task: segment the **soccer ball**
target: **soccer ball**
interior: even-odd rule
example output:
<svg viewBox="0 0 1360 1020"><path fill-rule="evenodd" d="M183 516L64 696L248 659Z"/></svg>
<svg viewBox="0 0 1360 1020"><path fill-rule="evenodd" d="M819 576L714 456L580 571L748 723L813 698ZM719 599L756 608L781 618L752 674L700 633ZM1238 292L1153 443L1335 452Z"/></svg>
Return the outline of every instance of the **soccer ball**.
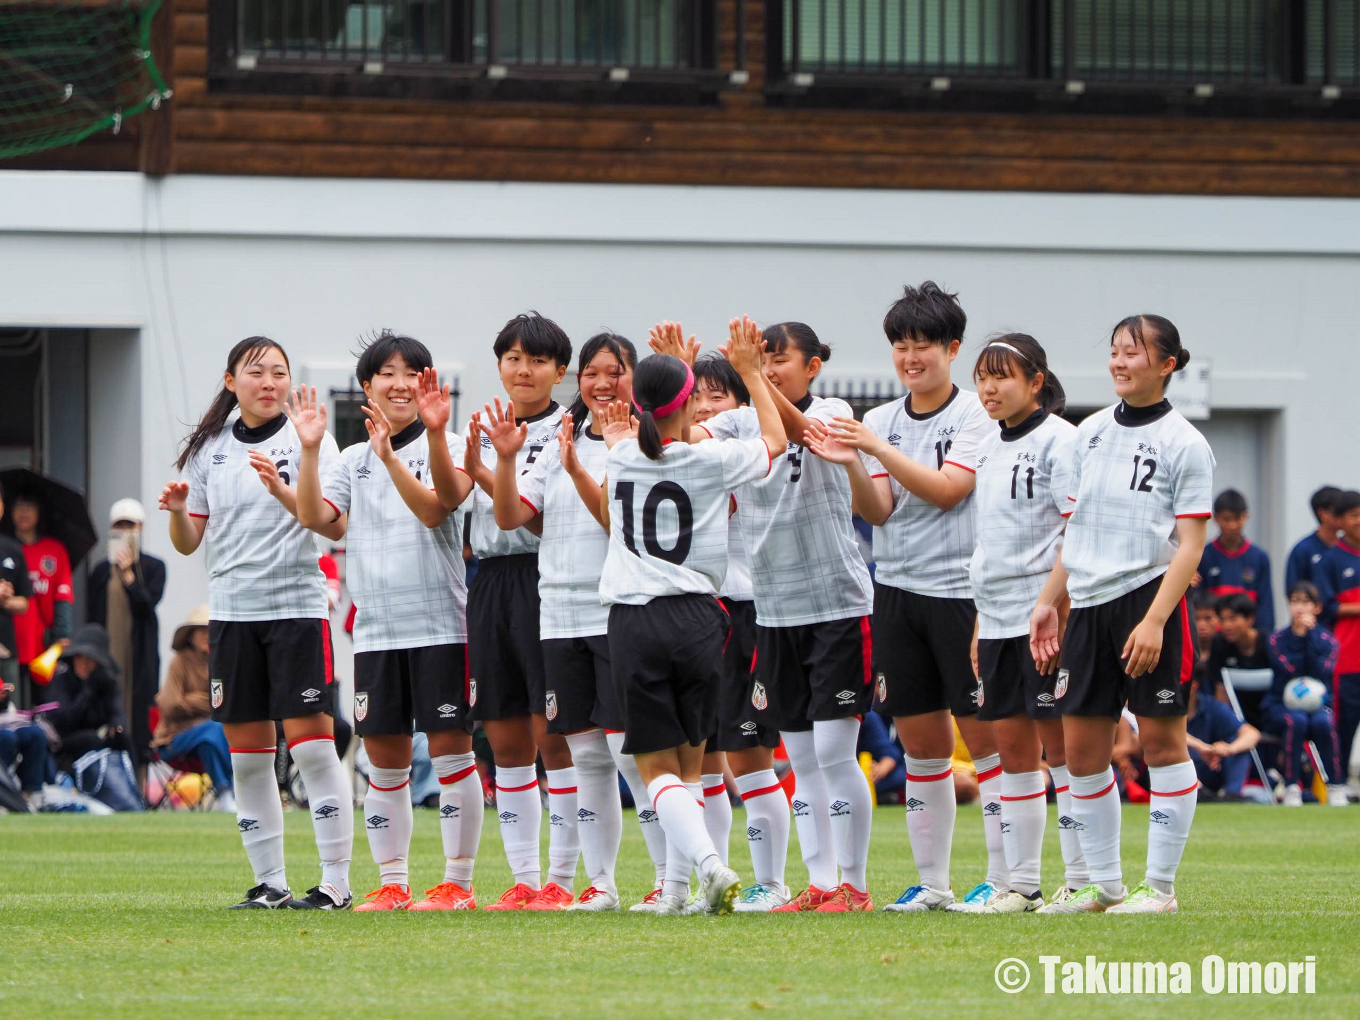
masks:
<svg viewBox="0 0 1360 1020"><path fill-rule="evenodd" d="M1318 711L1325 706L1329 698L1328 688L1319 680L1309 677L1303 677L1290 681L1285 687L1282 701L1288 710L1310 713Z"/></svg>

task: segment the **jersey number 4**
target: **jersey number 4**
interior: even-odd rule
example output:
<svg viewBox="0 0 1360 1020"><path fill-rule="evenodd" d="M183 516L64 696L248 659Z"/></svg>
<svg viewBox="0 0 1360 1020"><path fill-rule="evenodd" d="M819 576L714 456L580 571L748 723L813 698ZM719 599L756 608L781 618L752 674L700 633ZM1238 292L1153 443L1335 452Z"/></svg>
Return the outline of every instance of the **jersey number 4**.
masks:
<svg viewBox="0 0 1360 1020"><path fill-rule="evenodd" d="M1151 482L1157 466L1156 461L1150 458L1145 459L1135 454L1133 475L1131 479L1129 489L1144 492L1153 492ZM1140 469L1146 469L1140 482L1139 477Z"/></svg>
<svg viewBox="0 0 1360 1020"><path fill-rule="evenodd" d="M691 502L685 490L675 482L664 481L652 486L645 499L642 511L642 528L644 545L650 556L678 565L684 562L692 544L693 510ZM622 508L622 532L626 547L636 555L640 555L635 542L635 482L617 482L613 496L620 501ZM674 503L678 520L678 532L674 547L667 549L660 544L657 528L657 516L661 505L667 502Z"/></svg>

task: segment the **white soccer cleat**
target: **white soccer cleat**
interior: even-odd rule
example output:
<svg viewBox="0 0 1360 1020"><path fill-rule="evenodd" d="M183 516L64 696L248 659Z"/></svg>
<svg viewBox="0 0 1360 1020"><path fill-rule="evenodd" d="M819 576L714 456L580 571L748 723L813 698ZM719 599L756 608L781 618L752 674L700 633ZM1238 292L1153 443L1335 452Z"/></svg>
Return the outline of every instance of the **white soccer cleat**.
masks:
<svg viewBox="0 0 1360 1020"><path fill-rule="evenodd" d="M600 912L617 911L620 907L619 895L614 891L591 886L582 892L577 902L565 908L567 911L586 912Z"/></svg>
<svg viewBox="0 0 1360 1020"><path fill-rule="evenodd" d="M734 903L741 889L739 875L726 865L717 865L702 882L700 892L707 905L709 913L725 914L733 911Z"/></svg>
<svg viewBox="0 0 1360 1020"><path fill-rule="evenodd" d="M1107 913L1115 914L1170 913L1178 912L1178 903L1173 893L1163 893L1151 887L1145 880L1131 892L1122 903L1109 907Z"/></svg>
<svg viewBox="0 0 1360 1020"><path fill-rule="evenodd" d="M710 913L707 903L698 891L691 891L685 903L685 916L703 915Z"/></svg>
<svg viewBox="0 0 1360 1020"><path fill-rule="evenodd" d="M945 910L955 901L952 891L941 891L922 885L917 885L908 888L897 900L884 906L883 910L891 912L922 912L930 910Z"/></svg>
<svg viewBox="0 0 1360 1020"><path fill-rule="evenodd" d="M655 888L650 892L639 902L629 907L629 912L655 913L663 891L659 888Z"/></svg>
<svg viewBox="0 0 1360 1020"><path fill-rule="evenodd" d="M1002 891L989 882L985 881L974 887L967 893L962 901L958 901L948 904L944 909L951 912L982 913L987 912L987 907Z"/></svg>
<svg viewBox="0 0 1360 1020"><path fill-rule="evenodd" d="M1078 890L1064 884L1057 889L1049 898L1049 903L1053 904L1064 903L1073 897Z"/></svg>
<svg viewBox="0 0 1360 1020"><path fill-rule="evenodd" d="M1007 890L997 894L980 913L997 914L1008 914L1029 912L1037 910L1045 905L1042 895L1038 890L1031 896L1026 896L1014 890Z"/></svg>
<svg viewBox="0 0 1360 1020"><path fill-rule="evenodd" d="M734 908L734 912L769 912L789 902L792 896L787 885L769 886L757 883L742 890Z"/></svg>
<svg viewBox="0 0 1360 1020"><path fill-rule="evenodd" d="M1303 803L1301 786L1298 784L1291 784L1285 787L1283 797L1281 802L1283 806L1292 807L1301 807Z"/></svg>
<svg viewBox="0 0 1360 1020"><path fill-rule="evenodd" d="M687 905L685 900L678 896L666 895L662 894L657 900L651 912L657 916L684 916L687 912Z"/></svg>
<svg viewBox="0 0 1360 1020"><path fill-rule="evenodd" d="M1340 807L1348 806L1350 800L1348 787L1340 784L1335 784L1327 786L1327 803L1329 806Z"/></svg>
<svg viewBox="0 0 1360 1020"><path fill-rule="evenodd" d="M1071 893L1070 897L1061 902L1055 900L1040 908L1035 912L1042 914L1076 914L1090 912L1104 912L1124 902L1128 895L1126 889L1120 897L1109 897L1098 884L1092 884Z"/></svg>

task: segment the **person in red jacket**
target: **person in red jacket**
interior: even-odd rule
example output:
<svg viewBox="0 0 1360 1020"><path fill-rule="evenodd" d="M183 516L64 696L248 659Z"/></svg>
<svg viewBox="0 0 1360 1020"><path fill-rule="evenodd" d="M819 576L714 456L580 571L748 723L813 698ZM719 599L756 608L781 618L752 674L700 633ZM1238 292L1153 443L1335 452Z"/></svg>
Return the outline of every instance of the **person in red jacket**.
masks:
<svg viewBox="0 0 1360 1020"><path fill-rule="evenodd" d="M68 643L73 627L73 594L69 556L64 546L54 538L40 534L41 508L36 498L21 493L15 496L11 512L16 537L24 549L32 591L27 612L14 618L19 665L19 705L27 709L33 703L28 664L54 642Z"/></svg>

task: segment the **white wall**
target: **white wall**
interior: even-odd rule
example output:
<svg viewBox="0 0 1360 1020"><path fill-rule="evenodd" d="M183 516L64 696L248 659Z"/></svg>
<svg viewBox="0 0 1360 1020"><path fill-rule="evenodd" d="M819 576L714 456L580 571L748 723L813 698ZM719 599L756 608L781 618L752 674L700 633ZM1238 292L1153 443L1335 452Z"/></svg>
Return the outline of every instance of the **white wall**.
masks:
<svg viewBox="0 0 1360 1020"><path fill-rule="evenodd" d="M172 471L175 446L217 386L227 348L242 336L264 332L286 345L299 376L343 378L358 334L388 325L426 340L443 369L461 372L464 413L498 391L489 346L502 322L533 307L557 319L577 341L606 325L641 342L657 318L677 318L713 347L729 317L746 311L761 321L803 318L836 348L826 374L837 379L891 376L880 318L902 284L930 277L960 292L970 323L955 379L965 385L975 343L992 331L1018 327L1040 338L1076 406L1109 403L1104 347L1110 325L1129 313L1154 310L1175 320L1192 355L1214 361L1213 404L1217 409L1270 412L1266 446L1278 450L1260 484L1274 501L1259 539L1281 563L1290 543L1312 526L1305 498L1321 482L1360 486L1360 414L1355 397L1356 324L1360 322L1360 201L352 181L10 172L0 182L0 325L119 327L140 331L140 392L91 365L91 390L101 397L91 421L98 438L112 428L140 449L122 468L149 508ZM201 555L186 565L153 522L146 545L173 565L162 619L166 633L204 595ZM101 394L126 390L127 427Z"/></svg>

